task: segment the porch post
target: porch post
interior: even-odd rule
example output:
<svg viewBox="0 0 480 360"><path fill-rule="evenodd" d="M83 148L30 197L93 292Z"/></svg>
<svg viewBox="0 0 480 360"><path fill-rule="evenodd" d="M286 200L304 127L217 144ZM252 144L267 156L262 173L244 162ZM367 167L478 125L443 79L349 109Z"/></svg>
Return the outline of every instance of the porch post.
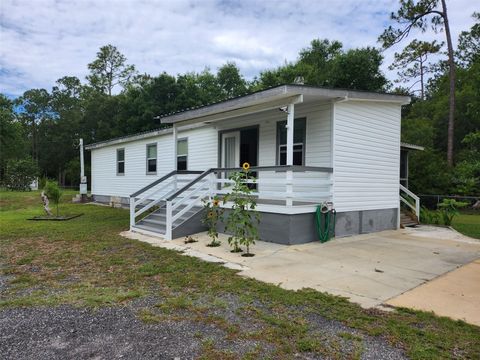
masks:
<svg viewBox="0 0 480 360"><path fill-rule="evenodd" d="M288 105L287 110L287 126L286 124L287 132L287 144L286 165L289 166L293 165L293 153L294 131L294 103ZM293 206L293 174L292 170L286 170L286 206Z"/></svg>
<svg viewBox="0 0 480 360"><path fill-rule="evenodd" d="M173 124L173 130L172 134L173 140L173 169L176 170L177 170L177 143L178 137L177 128L175 124ZM177 189L177 176L175 173L173 180L173 186L176 191Z"/></svg>

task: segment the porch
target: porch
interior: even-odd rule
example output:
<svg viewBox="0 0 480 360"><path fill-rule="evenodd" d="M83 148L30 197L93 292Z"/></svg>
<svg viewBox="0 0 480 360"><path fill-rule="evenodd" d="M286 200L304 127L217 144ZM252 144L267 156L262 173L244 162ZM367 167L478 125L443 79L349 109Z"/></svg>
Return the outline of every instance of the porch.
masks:
<svg viewBox="0 0 480 360"><path fill-rule="evenodd" d="M130 196L130 229L170 240L174 238L205 230L201 220L204 200L211 199L215 196L222 197L230 191L229 186L232 182L227 175L233 171L242 171L242 168L212 168L203 172L175 170ZM257 179L247 181L254 189L251 194L257 199L257 209L262 215L262 223L260 227L260 234L266 241L275 241L278 236L283 237L288 244L294 235L298 241L309 242L315 232L313 215L318 204L332 201L332 180L331 175L334 169L321 167L291 166L278 166L252 167L251 171L256 174ZM232 204L227 202L221 205L228 211Z"/></svg>

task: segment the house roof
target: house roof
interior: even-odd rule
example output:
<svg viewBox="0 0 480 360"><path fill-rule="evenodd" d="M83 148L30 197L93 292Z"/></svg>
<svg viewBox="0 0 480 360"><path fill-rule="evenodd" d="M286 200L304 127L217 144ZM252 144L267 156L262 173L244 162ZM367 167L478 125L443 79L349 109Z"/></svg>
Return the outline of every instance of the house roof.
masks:
<svg viewBox="0 0 480 360"><path fill-rule="evenodd" d="M85 148L86 150L90 150L102 147L123 143L150 138L165 134L171 133L174 130L170 127L168 128L163 128L147 131L115 138L86 145Z"/></svg>
<svg viewBox="0 0 480 360"><path fill-rule="evenodd" d="M259 91L253 93L198 107L162 115L158 116L163 124L172 124L184 121L197 119L201 120L210 118L214 115L228 116L230 112L234 116L241 110L248 111L248 108L254 109L258 109L259 105L277 101L281 103L283 101L284 105L301 97L301 100L296 102L306 102L316 100L329 100L342 99L372 101L395 102L402 104L407 104L411 101L409 96L356 90L339 89L292 84L293 85L282 85Z"/></svg>
<svg viewBox="0 0 480 360"><path fill-rule="evenodd" d="M425 148L422 146L408 143L404 142L401 142L401 148L412 150L419 150L423 151Z"/></svg>
<svg viewBox="0 0 480 360"><path fill-rule="evenodd" d="M293 84L291 85L282 85L263 90L211 104L164 115L160 116L161 123L166 124L173 124L189 120L198 124L200 122L208 123L209 120L215 121L219 119L236 116L250 112L256 112L281 106L293 102L306 102L318 100L341 100L346 99L353 100L374 101L393 102L401 104L406 104L410 102L410 97L401 95L354 90L342 89L336 89ZM146 139L157 136L167 134L172 132L172 128L161 128L157 129L111 139L86 145L84 149L89 150L133 141ZM406 144L413 146L417 145Z"/></svg>

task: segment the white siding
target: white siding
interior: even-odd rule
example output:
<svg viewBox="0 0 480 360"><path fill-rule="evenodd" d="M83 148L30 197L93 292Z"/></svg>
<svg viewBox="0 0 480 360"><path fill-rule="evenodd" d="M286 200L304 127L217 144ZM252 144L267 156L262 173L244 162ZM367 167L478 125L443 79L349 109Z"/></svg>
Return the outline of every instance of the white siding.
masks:
<svg viewBox="0 0 480 360"><path fill-rule="evenodd" d="M96 195L119 196L126 197L174 169L172 134L165 134L157 137L104 147L92 150L92 194ZM259 113L227 120L212 125L184 131L179 131L178 138L188 138L188 170L204 170L218 166L218 132L230 129L236 129L259 124L259 166L267 166L276 165L277 121L286 120L286 114L276 109ZM331 122L332 104L323 102L314 104L301 104L295 106L295 118L306 117L306 165L331 167ZM157 175L146 175L146 144L157 143L158 158L157 169ZM125 148L125 175L121 176L116 175L116 152L117 148ZM285 173L265 172L260 176L269 177L284 177ZM302 174L296 172L296 176L310 177L314 176L318 178L320 174ZM273 185L269 191L286 191L283 187L276 189Z"/></svg>
<svg viewBox="0 0 480 360"><path fill-rule="evenodd" d="M92 186L92 194L97 195L119 196L126 197L174 169L173 150L173 134L167 134L159 136L96 149L92 150L91 166ZM178 132L178 138L188 138L188 170L203 170L217 166L217 132L211 127L203 127L195 129ZM157 175L146 175L146 144L157 143L158 158L157 163ZM120 148L125 148L125 175L116 175L116 151Z"/></svg>
<svg viewBox="0 0 480 360"><path fill-rule="evenodd" d="M306 118L306 142L305 165L312 166L331 167L331 119L332 103L320 102L313 104L301 104L295 105L295 118ZM279 111L278 108L260 113L244 116L224 121L218 124L218 130L223 131L255 125L259 124L259 162L258 166L271 166L276 165L277 143L277 121L286 120L287 114ZM281 172L263 171L258 176L260 180L285 178L286 174ZM284 185L259 185L259 191L279 192L287 191ZM327 174L308 172L310 173L295 173L295 178L326 178ZM302 189L294 188L294 192L309 192L307 188Z"/></svg>
<svg viewBox="0 0 480 360"><path fill-rule="evenodd" d="M348 101L335 104L334 109L334 158L333 162L334 172L334 205L338 211L347 211L376 209L399 208L399 177L400 143L401 108L399 104L375 102Z"/></svg>

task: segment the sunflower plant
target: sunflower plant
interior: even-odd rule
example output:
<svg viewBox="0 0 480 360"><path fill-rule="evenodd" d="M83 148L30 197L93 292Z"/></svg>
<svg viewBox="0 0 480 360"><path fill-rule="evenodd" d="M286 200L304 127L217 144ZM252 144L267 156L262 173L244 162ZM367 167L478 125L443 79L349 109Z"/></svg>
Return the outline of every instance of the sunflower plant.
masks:
<svg viewBox="0 0 480 360"><path fill-rule="evenodd" d="M259 214L256 210L256 201L253 195L253 191L249 186L248 181L255 183L255 178L250 171L250 166L247 162L242 165L243 171L234 172L229 177L233 182L231 191L225 196L224 201L232 201L232 207L226 219L225 230L231 235L228 239L229 244L233 247L232 252L241 252L240 244L246 247L246 252L243 256L254 256L250 252L250 246L255 244L255 240L258 240L258 225L260 221Z"/></svg>
<svg viewBox="0 0 480 360"><path fill-rule="evenodd" d="M223 210L220 206L220 199L216 196L211 199L207 199L203 201L204 209L204 214L202 219L202 223L208 227L207 234L213 240L206 246L215 247L220 246L220 242L218 239L218 233L217 226L218 222L223 219Z"/></svg>

